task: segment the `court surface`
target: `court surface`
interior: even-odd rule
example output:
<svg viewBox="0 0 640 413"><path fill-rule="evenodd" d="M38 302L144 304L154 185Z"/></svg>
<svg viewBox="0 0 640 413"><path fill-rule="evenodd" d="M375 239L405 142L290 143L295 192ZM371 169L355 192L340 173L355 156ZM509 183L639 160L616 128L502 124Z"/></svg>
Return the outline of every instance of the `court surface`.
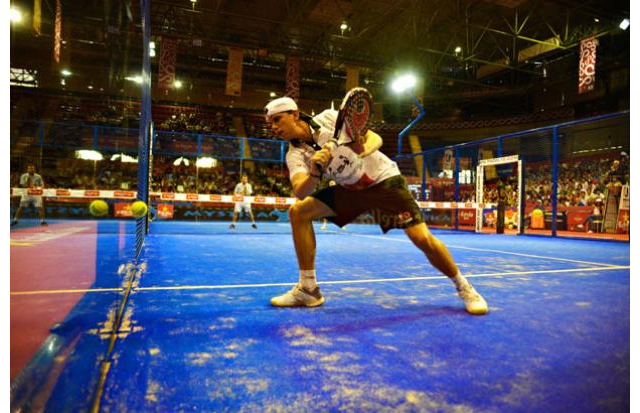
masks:
<svg viewBox="0 0 640 413"><path fill-rule="evenodd" d="M434 234L448 246L459 267L489 303L490 313L484 317L466 314L451 282L436 271L400 230L384 235L373 225L349 225L345 231L331 225L323 232L317 224L317 273L326 302L321 308L271 308L269 299L288 290L298 279L298 271L288 223L259 223L258 231L241 221L232 232L224 222L201 223L153 222L138 266L133 265L134 224L115 221L61 221L44 228L27 225L11 230L12 409L70 412L90 410L99 394L101 412L185 411L252 412L364 411L369 412L616 412L629 410L630 375L630 245L626 243L467 233L434 229ZM14 361L15 348L31 348ZM46 268L50 276L41 276L39 269Z"/></svg>

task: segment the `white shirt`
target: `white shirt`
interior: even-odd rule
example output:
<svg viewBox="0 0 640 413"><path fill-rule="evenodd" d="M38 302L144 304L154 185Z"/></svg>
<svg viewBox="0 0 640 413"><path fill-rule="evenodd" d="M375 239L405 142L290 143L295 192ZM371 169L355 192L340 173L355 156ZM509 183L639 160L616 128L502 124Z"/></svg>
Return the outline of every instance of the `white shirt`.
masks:
<svg viewBox="0 0 640 413"><path fill-rule="evenodd" d="M43 186L43 182L42 178L39 174L35 173L31 176L29 173L25 173L21 176L20 181L20 185L23 187L31 188L32 187L41 187Z"/></svg>
<svg viewBox="0 0 640 413"><path fill-rule="evenodd" d="M235 194L240 195L248 196L252 194L253 193L251 184L250 183L244 184L241 182L236 185L234 192Z"/></svg>
<svg viewBox="0 0 640 413"><path fill-rule="evenodd" d="M329 173L325 173L330 179L334 180L339 184L351 189L362 189L379 183L391 177L396 176L401 174L397 164L378 150L363 159L364 173L358 182L349 184L342 183L339 176L333 176ZM287 164L291 178L298 173L309 173L311 169L311 158L316 151L310 144L304 142L298 147L290 144L286 157ZM313 122L320 128L312 130L313 139L317 145L321 147L333 137L338 111L328 109L313 118Z"/></svg>

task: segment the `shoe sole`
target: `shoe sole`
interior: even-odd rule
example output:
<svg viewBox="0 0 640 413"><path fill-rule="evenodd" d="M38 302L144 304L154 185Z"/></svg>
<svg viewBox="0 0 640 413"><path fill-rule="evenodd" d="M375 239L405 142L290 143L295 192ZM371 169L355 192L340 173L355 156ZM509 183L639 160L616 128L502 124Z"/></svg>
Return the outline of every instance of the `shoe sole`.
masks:
<svg viewBox="0 0 640 413"><path fill-rule="evenodd" d="M311 308L321 306L325 301L323 296L321 299L314 303L310 304L287 305L279 305L272 302L271 303L272 306L281 308L294 307L309 307Z"/></svg>
<svg viewBox="0 0 640 413"><path fill-rule="evenodd" d="M466 310L469 314L476 315L484 315L488 313L488 308L483 308L485 309L480 309L475 311L471 311L467 309Z"/></svg>

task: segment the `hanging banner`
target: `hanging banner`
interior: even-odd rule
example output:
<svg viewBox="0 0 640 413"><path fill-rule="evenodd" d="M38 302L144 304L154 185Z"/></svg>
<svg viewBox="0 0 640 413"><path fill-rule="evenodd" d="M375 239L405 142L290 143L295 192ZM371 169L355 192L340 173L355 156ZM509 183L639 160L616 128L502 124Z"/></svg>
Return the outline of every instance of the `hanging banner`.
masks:
<svg viewBox="0 0 640 413"><path fill-rule="evenodd" d="M61 2L60 0L56 0L56 10L54 26L54 46L53 44L54 52L54 61L58 64L60 63L60 59L62 30L62 17Z"/></svg>
<svg viewBox="0 0 640 413"><path fill-rule="evenodd" d="M599 44L598 40L594 36L581 41L580 46L579 82L579 89L578 93L580 94L594 90L596 79L595 75L596 69L596 49Z"/></svg>
<svg viewBox="0 0 640 413"><path fill-rule="evenodd" d="M33 28L36 34L39 36L41 35L41 0L34 0L33 22Z"/></svg>
<svg viewBox="0 0 640 413"><path fill-rule="evenodd" d="M299 59L295 57L287 57L286 64L286 82L285 95L291 98L295 101L299 101Z"/></svg>
<svg viewBox="0 0 640 413"><path fill-rule="evenodd" d="M225 94L231 96L240 96L242 87L242 77L243 49L239 48L230 48L229 50L226 85Z"/></svg>
<svg viewBox="0 0 640 413"><path fill-rule="evenodd" d="M177 39L168 37L162 37L162 45L158 69L158 88L166 90L174 88L177 50Z"/></svg>
<svg viewBox="0 0 640 413"><path fill-rule="evenodd" d="M347 66L346 69L346 91L352 90L351 89L359 86L359 68L355 66Z"/></svg>
<svg viewBox="0 0 640 413"><path fill-rule="evenodd" d="M443 160L443 171L451 171L453 170L454 154L453 149L449 148L445 150Z"/></svg>

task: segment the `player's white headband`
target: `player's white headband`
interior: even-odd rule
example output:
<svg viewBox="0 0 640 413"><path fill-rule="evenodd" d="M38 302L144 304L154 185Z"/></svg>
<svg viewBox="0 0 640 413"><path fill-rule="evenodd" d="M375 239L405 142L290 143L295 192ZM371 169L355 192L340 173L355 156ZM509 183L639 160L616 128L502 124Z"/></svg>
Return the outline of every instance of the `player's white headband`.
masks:
<svg viewBox="0 0 640 413"><path fill-rule="evenodd" d="M298 110L298 106L294 100L288 97L282 97L274 100L270 102L265 106L264 110L265 114L265 118L268 122L270 117L278 113L295 110Z"/></svg>

